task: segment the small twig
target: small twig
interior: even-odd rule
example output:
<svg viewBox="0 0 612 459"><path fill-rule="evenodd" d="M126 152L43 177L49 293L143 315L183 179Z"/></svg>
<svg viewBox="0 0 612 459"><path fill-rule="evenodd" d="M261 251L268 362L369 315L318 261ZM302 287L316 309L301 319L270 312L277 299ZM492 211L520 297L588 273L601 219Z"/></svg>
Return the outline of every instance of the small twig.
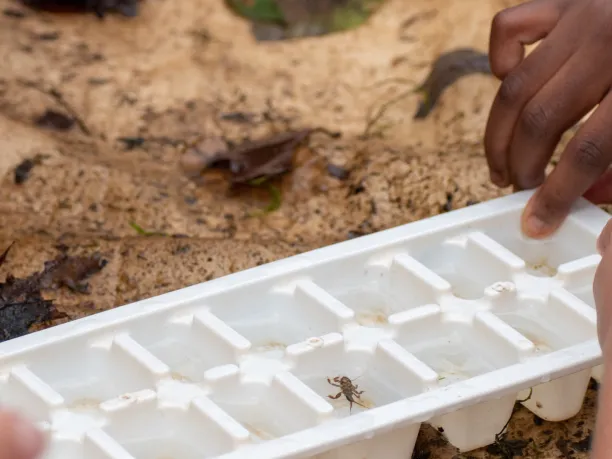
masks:
<svg viewBox="0 0 612 459"><path fill-rule="evenodd" d="M497 435L496 433L496 438L502 438L504 435L511 420L511 416L502 429ZM530 388L530 390L529 394L525 399L521 400L517 400L516 403L524 403L531 399L533 392L533 388Z"/></svg>
<svg viewBox="0 0 612 459"><path fill-rule="evenodd" d="M28 87L35 89L44 94L50 97L59 105L66 110L75 121L84 134L91 136L92 134L91 130L87 126L80 116L64 98L60 91L55 88L46 89L38 84L34 82L28 81L21 81L21 83Z"/></svg>
<svg viewBox="0 0 612 459"><path fill-rule="evenodd" d="M127 223L139 234L143 236L149 237L152 236L160 236L164 237L168 236L166 233L162 232L153 231L149 231L144 229L134 221L131 221Z"/></svg>
<svg viewBox="0 0 612 459"><path fill-rule="evenodd" d="M530 391L528 396L523 400L519 400L516 402L520 403L524 403L531 399L533 392L533 388L530 388Z"/></svg>
<svg viewBox="0 0 612 459"><path fill-rule="evenodd" d="M276 187L267 181L267 177L263 177L265 178L255 179L249 183L254 186L259 186L266 185L267 190L270 195L270 202L265 208L255 211L251 212L250 217L261 217L271 213L279 209L282 202L282 198L280 190Z"/></svg>
<svg viewBox="0 0 612 459"><path fill-rule="evenodd" d="M55 88L51 88L48 93L52 98L68 112L73 117L80 128L86 135L90 136L92 135L91 131L77 113L71 106L64 98L62 94Z"/></svg>
<svg viewBox="0 0 612 459"><path fill-rule="evenodd" d="M393 77L391 78L387 78L380 81L374 83L368 86L363 87L365 90L378 88L387 84L396 83L402 84L413 85L415 82L411 80L404 78L397 77Z"/></svg>
<svg viewBox="0 0 612 459"><path fill-rule="evenodd" d="M8 255L8 254L15 243L15 241L12 241L10 244L4 251L0 256L0 266L2 266L4 262L5 262Z"/></svg>
<svg viewBox="0 0 612 459"><path fill-rule="evenodd" d="M341 133L336 131L331 131L325 128L321 127L317 127L312 129L311 134L318 133L324 134L332 138L336 139L341 137Z"/></svg>
<svg viewBox="0 0 612 459"><path fill-rule="evenodd" d="M406 98L415 93L415 89L411 89L400 94L396 97L389 100L380 106L376 114L372 115L372 107L370 107L366 116L366 125L362 137L367 139L371 134L371 130L376 124L383 116L390 107Z"/></svg>

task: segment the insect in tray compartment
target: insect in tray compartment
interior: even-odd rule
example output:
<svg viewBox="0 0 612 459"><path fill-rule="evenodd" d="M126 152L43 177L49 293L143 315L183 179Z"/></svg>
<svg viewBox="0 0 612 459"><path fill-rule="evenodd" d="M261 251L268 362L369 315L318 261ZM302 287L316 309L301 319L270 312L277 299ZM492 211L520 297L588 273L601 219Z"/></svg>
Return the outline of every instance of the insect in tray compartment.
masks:
<svg viewBox="0 0 612 459"><path fill-rule="evenodd" d="M352 411L352 404L354 403L362 407L367 409L367 407L355 400L354 397L361 400L360 395L364 393L364 391L358 391L358 385L354 385L351 379L346 376L336 377L333 380L333 381L327 378L328 383L333 386L340 388L340 392L334 396L332 395L327 395L331 399L337 399L343 395L349 401L350 405L349 413Z"/></svg>

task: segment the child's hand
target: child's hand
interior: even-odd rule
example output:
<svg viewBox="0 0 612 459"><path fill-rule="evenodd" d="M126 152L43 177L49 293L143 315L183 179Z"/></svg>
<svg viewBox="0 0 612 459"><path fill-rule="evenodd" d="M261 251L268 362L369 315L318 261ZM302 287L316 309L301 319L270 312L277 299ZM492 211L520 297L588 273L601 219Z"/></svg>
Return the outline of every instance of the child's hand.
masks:
<svg viewBox="0 0 612 459"><path fill-rule="evenodd" d="M598 329L598 337L602 350L610 348L611 349L612 343L608 343L612 325L612 291L612 252L612 219L606 224L597 241L597 250L601 254L602 259L597 269L593 285L593 292L597 309Z"/></svg>
<svg viewBox="0 0 612 459"><path fill-rule="evenodd" d="M0 411L0 459L36 459L41 456L44 445L43 435L30 422L19 415L8 411Z"/></svg>
<svg viewBox="0 0 612 459"><path fill-rule="evenodd" d="M503 80L492 107L485 134L485 149L492 181L502 187L512 185L518 189L534 188L543 183L527 207L523 216L523 231L531 237L544 237L555 231L564 219L575 200L590 190L585 196L594 202L612 201L612 173L602 176L612 161L612 96L608 94L612 86L612 0L533 0L496 14L492 25L490 45L490 60L493 73ZM545 168L562 134L598 104L597 109L569 143L554 171L545 180ZM524 58L524 45L542 40L539 46L528 56Z"/></svg>
<svg viewBox="0 0 612 459"><path fill-rule="evenodd" d="M612 429L612 303L612 220L610 220L600 235L597 243L602 259L598 267L593 284L593 290L597 312L598 338L602 350L604 365L604 373L598 403L598 410L591 458L596 459L610 459Z"/></svg>

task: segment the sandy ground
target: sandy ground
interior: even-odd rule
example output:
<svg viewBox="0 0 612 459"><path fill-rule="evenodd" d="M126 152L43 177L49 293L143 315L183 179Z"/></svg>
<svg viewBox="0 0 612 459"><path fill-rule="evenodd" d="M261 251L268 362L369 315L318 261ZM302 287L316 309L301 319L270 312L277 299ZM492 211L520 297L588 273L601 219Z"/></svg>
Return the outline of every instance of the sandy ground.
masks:
<svg viewBox="0 0 612 459"><path fill-rule="evenodd" d="M347 33L293 42L255 44L247 24L213 0L147 0L139 19L109 17L102 23L92 16L57 16L27 12L23 19L0 14L0 178L0 248L18 240L0 274L27 275L57 254L57 244L67 244L75 254L101 250L110 262L91 282L91 295L56 292L58 308L78 317L179 288L299 252L415 220L504 194L489 184L481 143L488 108L499 83L487 76L468 76L446 92L438 108L425 121L412 121L418 96L410 96L388 110L380 123L382 135L363 138L368 112L423 79L436 54L465 45L486 51L490 20L496 11L514 2L498 0L435 0L391 1L364 27ZM187 179L178 166L182 151L168 142L146 142L143 148L128 150L117 139L124 136L186 140L221 135L233 140L256 138L282 128L282 123L258 121L265 114L288 121L293 128L320 126L343 133L339 140L317 135L301 153L295 171L283 179L281 209L263 218L250 217L251 211L267 204L267 193L231 194L223 177L215 176L198 185ZM535 440L523 451L526 458L588 457L584 451L593 421L594 390L590 390L583 412L569 422L554 424L539 420L522 408L516 413L508 437ZM75 128L63 133L36 127L32 121L46 109L62 107L31 84L58 89L91 130L90 136ZM461 457L430 430L414 457L448 458ZM37 154L48 155L23 185L14 184L13 168L24 159ZM145 229L189 236L185 238L142 237L128 224L132 220ZM243 123L219 120L220 114L238 111L255 114L255 122ZM330 163L351 171L347 180L338 180L326 171ZM0 9L17 5L9 0L0 0ZM495 457L481 450L471 457Z"/></svg>

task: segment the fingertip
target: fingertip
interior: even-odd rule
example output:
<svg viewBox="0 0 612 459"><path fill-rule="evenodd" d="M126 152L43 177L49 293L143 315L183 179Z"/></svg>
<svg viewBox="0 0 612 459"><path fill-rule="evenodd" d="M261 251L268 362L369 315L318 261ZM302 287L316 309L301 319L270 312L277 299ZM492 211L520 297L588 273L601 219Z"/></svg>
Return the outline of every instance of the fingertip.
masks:
<svg viewBox="0 0 612 459"><path fill-rule="evenodd" d="M45 441L44 436L41 431L36 428L33 423L17 413L7 412L2 412L0 415L0 459L37 459L41 454L43 450Z"/></svg>
<svg viewBox="0 0 612 459"><path fill-rule="evenodd" d="M502 79L523 61L525 54L524 45L535 43L545 37L555 26L559 18L560 10L557 0L532 0L505 9L497 13L492 19L489 43L489 50L491 70L496 77Z"/></svg>
<svg viewBox="0 0 612 459"><path fill-rule="evenodd" d="M507 180L503 174L497 171L490 171L490 179L493 184L500 188L504 188L508 186Z"/></svg>
<svg viewBox="0 0 612 459"><path fill-rule="evenodd" d="M603 239L601 234L597 239L596 246L599 255L603 256L607 247L607 244Z"/></svg>
<svg viewBox="0 0 612 459"><path fill-rule="evenodd" d="M543 204L539 189L530 199L523 212L521 220L521 229L524 235L533 239L541 239L551 236L559 227L563 220L559 215L548 212Z"/></svg>
<svg viewBox="0 0 612 459"><path fill-rule="evenodd" d="M522 221L522 232L528 237L534 239L541 239L550 236L558 228L558 224L552 224L549 222L544 220L537 215L524 211L524 215Z"/></svg>
<svg viewBox="0 0 612 459"><path fill-rule="evenodd" d="M612 238L612 219L607 222L607 223L601 232L597 239L596 244L598 253L602 256L606 253L607 249L611 246Z"/></svg>

